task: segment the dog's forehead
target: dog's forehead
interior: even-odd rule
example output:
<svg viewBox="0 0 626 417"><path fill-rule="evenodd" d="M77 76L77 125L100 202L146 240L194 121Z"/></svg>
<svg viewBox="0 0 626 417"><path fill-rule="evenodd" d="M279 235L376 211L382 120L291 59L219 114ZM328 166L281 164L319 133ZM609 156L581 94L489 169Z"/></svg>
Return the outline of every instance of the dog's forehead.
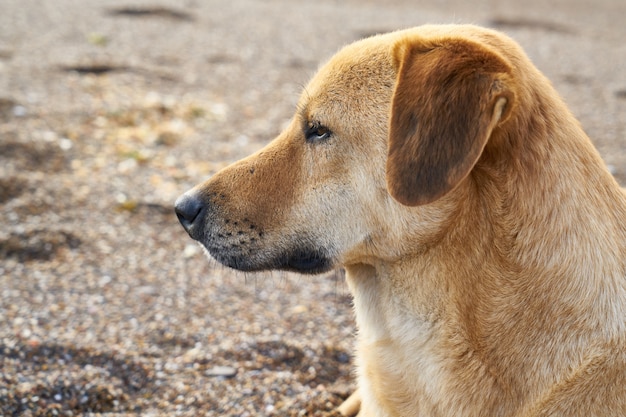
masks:
<svg viewBox="0 0 626 417"><path fill-rule="evenodd" d="M361 106L367 104L373 106L379 105L381 101L390 99L396 75L393 63L391 42L381 37L377 37L356 42L345 47L338 52L325 64L321 67L305 88L301 96L299 106L305 113L314 112L322 108L341 113L347 106L353 109L357 105Z"/></svg>

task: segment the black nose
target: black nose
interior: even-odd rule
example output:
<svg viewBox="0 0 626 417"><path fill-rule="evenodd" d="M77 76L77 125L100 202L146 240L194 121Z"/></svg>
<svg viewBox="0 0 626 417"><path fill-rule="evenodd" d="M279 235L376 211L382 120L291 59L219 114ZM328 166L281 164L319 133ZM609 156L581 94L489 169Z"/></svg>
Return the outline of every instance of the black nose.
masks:
<svg viewBox="0 0 626 417"><path fill-rule="evenodd" d="M184 194L175 201L175 212L180 222L184 228L192 238L197 239L201 234L201 230L203 227L203 213L205 206L203 202L197 197L191 194Z"/></svg>

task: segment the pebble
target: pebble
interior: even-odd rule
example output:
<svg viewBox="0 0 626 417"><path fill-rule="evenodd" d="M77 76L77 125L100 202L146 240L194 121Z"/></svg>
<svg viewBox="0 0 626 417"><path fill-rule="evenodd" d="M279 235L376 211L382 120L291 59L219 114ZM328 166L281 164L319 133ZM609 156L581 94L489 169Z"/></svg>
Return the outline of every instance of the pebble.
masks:
<svg viewBox="0 0 626 417"><path fill-rule="evenodd" d="M222 377L229 378L234 377L237 373L237 369L229 366L216 366L206 371L206 375L208 376L215 377Z"/></svg>

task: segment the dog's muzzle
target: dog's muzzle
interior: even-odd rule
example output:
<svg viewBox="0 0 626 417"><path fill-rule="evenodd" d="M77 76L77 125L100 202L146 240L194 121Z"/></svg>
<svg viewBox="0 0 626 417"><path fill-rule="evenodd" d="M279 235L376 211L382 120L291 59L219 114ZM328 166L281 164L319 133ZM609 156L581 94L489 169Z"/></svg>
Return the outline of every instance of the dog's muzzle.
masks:
<svg viewBox="0 0 626 417"><path fill-rule="evenodd" d="M333 262L326 249L318 246L313 238L306 233L297 232L281 235L282 246L269 239L261 226L251 222L247 218L235 220L226 216L219 205L201 193L189 191L175 201L175 212L181 224L191 238L201 243L212 257L222 264L238 270L247 271L256 271L278 269L314 274L332 270Z"/></svg>

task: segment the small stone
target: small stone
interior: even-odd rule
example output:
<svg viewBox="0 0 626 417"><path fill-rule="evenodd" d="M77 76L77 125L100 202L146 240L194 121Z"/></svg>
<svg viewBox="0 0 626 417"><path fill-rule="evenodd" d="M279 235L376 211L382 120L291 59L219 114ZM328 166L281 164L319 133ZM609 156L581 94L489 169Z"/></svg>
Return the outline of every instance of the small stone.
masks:
<svg viewBox="0 0 626 417"><path fill-rule="evenodd" d="M187 259L192 257L199 253L200 252L200 248L195 244L187 244L184 249L183 253L183 257Z"/></svg>
<svg viewBox="0 0 626 417"><path fill-rule="evenodd" d="M63 138L59 140L59 145L62 150L66 151L70 150L73 146L73 143L71 139L65 138Z"/></svg>
<svg viewBox="0 0 626 417"><path fill-rule="evenodd" d="M309 310L308 309L306 306L302 305L295 305L297 306L293 307L292 312L294 314L300 314L305 313Z"/></svg>
<svg viewBox="0 0 626 417"><path fill-rule="evenodd" d="M26 116L28 112L27 112L26 108L20 105L15 105L12 110L15 117L24 117Z"/></svg>
<svg viewBox="0 0 626 417"><path fill-rule="evenodd" d="M215 377L219 377L230 378L235 376L238 370L234 368L229 366L216 366L206 371L206 375L208 376Z"/></svg>
<svg viewBox="0 0 626 417"><path fill-rule="evenodd" d="M106 35L100 33L94 32L91 33L87 35L87 41L91 44L98 46L105 46L108 44L109 40Z"/></svg>
<svg viewBox="0 0 626 417"><path fill-rule="evenodd" d="M112 281L112 278L108 275L104 275L99 279L98 283L99 287L104 287Z"/></svg>

